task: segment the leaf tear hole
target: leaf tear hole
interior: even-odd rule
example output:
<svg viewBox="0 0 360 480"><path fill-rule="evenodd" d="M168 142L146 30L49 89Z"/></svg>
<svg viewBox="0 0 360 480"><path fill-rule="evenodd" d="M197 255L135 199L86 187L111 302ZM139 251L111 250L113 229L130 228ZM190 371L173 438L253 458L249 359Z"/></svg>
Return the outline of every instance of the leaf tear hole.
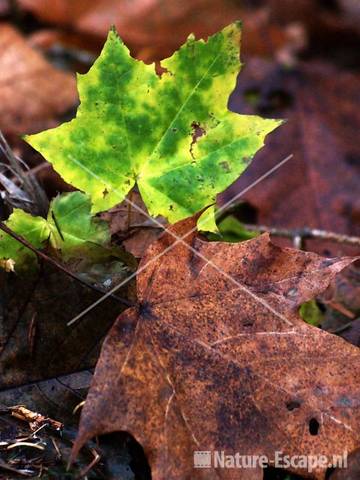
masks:
<svg viewBox="0 0 360 480"><path fill-rule="evenodd" d="M195 145L199 138L200 138L207 133L206 132L205 129L201 127L200 123L194 121L191 125L192 131L192 141L190 145L190 153L193 159L195 158L193 154L193 146Z"/></svg>
<svg viewBox="0 0 360 480"><path fill-rule="evenodd" d="M309 431L310 435L314 436L318 435L320 427L320 425L316 418L311 418L309 422Z"/></svg>

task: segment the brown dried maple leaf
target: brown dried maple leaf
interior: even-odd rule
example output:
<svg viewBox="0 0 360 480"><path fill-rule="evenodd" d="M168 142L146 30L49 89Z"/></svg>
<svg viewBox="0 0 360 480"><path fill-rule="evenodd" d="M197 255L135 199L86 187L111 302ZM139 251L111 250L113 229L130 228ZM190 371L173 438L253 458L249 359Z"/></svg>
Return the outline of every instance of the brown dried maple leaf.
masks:
<svg viewBox="0 0 360 480"><path fill-rule="evenodd" d="M360 366L360 350L341 339L304 323L297 314L299 305L324 290L335 275L353 260L347 258L325 259L315 254L274 246L266 234L255 239L239 244L207 242L193 233L185 238L187 245L178 243L160 258L155 257L176 242L170 234L166 233L151 245L140 266L153 261L138 277L138 307L128 310L120 316L105 341L92 386L82 414L79 434L73 454L92 436L120 430L128 431L142 444L150 462L153 479L228 478L233 470L205 470L193 468L193 452L199 450L223 450L227 454L265 454L272 460L276 450L289 455L302 454L340 454L345 450L352 451L359 443L360 411L358 373ZM170 228L175 235L183 236L196 225L193 217ZM261 469L236 470L236 479L262 479ZM323 480L326 471L319 469L312 476Z"/></svg>
<svg viewBox="0 0 360 480"><path fill-rule="evenodd" d="M80 33L102 38L106 37L110 25L114 24L121 37L132 50L145 61L151 61L168 57L183 44L189 34L194 33L197 38L202 38L216 32L229 23L244 17L243 10L232 0L193 0L189 2L174 0L71 0L19 0L20 7L31 12L44 22L67 26Z"/></svg>
<svg viewBox="0 0 360 480"><path fill-rule="evenodd" d="M0 121L0 128L7 133L15 133L34 132L56 125L59 116L65 113L77 103L76 82L72 75L55 68L36 51L31 48L24 37L10 25L2 24L0 30L0 100L1 104Z"/></svg>
<svg viewBox="0 0 360 480"><path fill-rule="evenodd" d="M253 58L243 71L236 90L231 98L230 108L235 111L248 114L257 114L288 119L280 135L274 132L265 148L259 152L251 166L244 173L223 195L224 201L232 198L291 153L295 156L264 183L253 188L242 197L256 209L258 223L277 227L298 229L304 227L317 228L360 237L360 142L354 141L360 129L360 110L358 106L360 99L360 74L339 70L327 63L315 62L300 65L292 71L284 69L273 63ZM325 249L333 255L348 253L358 254L360 249L348 248L331 243L317 240L306 242L307 248L325 254ZM246 100L248 93L254 93L257 100L251 106Z"/></svg>

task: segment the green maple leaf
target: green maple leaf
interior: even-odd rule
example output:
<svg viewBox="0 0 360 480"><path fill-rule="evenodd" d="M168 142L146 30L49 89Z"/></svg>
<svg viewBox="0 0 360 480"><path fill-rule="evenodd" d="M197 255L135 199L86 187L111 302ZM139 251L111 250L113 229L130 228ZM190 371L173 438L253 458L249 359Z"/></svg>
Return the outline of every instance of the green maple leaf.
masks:
<svg viewBox="0 0 360 480"><path fill-rule="evenodd" d="M56 249L61 251L63 257L67 257L73 254L73 252L87 244L92 244L102 246L106 245L110 243L110 233L108 223L99 219L91 216L91 202L88 196L80 192L72 192L74 193L63 194L54 199L50 207L47 221L50 234L50 243Z"/></svg>
<svg viewBox="0 0 360 480"><path fill-rule="evenodd" d="M20 209L14 209L13 213L5 223L9 228L23 237L36 248L42 248L42 242L46 237L47 227L45 218L39 217L35 217L27 213ZM2 231L0 233L0 259L13 260L17 269L15 270L23 268L35 259L35 255L28 249L20 243ZM0 266L3 266L2 261Z"/></svg>
<svg viewBox="0 0 360 480"><path fill-rule="evenodd" d="M6 224L10 229L19 234L35 247L39 249L43 248L47 242L53 248L60 251L64 260L78 253L82 248L86 248L90 245L104 246L110 243L110 233L107 223L91 216L91 203L89 197L80 192L64 193L56 198L51 203L47 219L32 216L20 209L15 209ZM0 259L10 259L14 261L17 269L23 269L32 265L36 255L20 243L2 231L0 237Z"/></svg>
<svg viewBox="0 0 360 480"><path fill-rule="evenodd" d="M148 65L131 57L127 48L114 31L110 31L107 41L101 54L87 74L78 76L78 88L81 102L75 119L56 128L26 138L28 142L48 159L67 182L90 195L94 212L105 210L122 201L136 183L151 216L163 215L172 223L189 216L215 202L216 195L232 183L247 166L257 150L263 146L265 136L282 122L264 119L259 117L235 114L227 109L228 98L235 85L236 76L240 68L239 51L241 26L238 21L211 37L206 42L190 36L185 44L172 56L161 63L164 73L160 76L156 74L154 64ZM214 221L206 218L207 229L214 229Z"/></svg>

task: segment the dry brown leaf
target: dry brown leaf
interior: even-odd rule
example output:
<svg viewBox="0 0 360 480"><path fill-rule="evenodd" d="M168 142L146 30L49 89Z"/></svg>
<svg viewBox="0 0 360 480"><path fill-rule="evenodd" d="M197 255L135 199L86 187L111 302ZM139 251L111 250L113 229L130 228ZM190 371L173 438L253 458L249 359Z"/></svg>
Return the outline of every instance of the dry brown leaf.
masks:
<svg viewBox="0 0 360 480"><path fill-rule="evenodd" d="M87 0L71 0L71 3L67 0L21 0L17 3L23 8L30 11L42 20L46 22L59 24L62 25L71 25L80 17L85 14L88 10L92 10L94 8L94 4L99 3L98 1L90 2Z"/></svg>
<svg viewBox="0 0 360 480"><path fill-rule="evenodd" d="M232 0L194 0L190 2L184 2L179 0L98 0L90 2L86 0L27 0L20 0L19 4L25 9L30 11L41 19L45 21L57 24L70 26L76 31L104 38L111 25L115 25L121 37L131 48L136 55L147 61L164 58L172 54L179 46L183 44L189 34L194 33L200 38L214 33L233 21L243 18L238 4Z"/></svg>
<svg viewBox="0 0 360 480"><path fill-rule="evenodd" d="M6 24L0 24L0 99L1 103L0 128L7 133L31 133L56 125L56 119L75 105L77 101L76 84L72 75L58 70L52 66L38 53L29 47L25 39L12 27Z"/></svg>
<svg viewBox="0 0 360 480"><path fill-rule="evenodd" d="M349 20L353 22L359 22L360 18L360 5L358 1L359 0L339 0L339 2Z"/></svg>
<svg viewBox="0 0 360 480"><path fill-rule="evenodd" d="M98 294L65 275L46 263L39 274L33 278L28 276L0 273L0 290L2 294L2 315L0 335L0 391L17 388L22 385L27 385L37 381L68 374L81 369L93 368L98 357L101 343L112 324L120 306L119 302L112 300L104 306L94 311L94 315L87 316L84 320L69 328L66 324L73 316L98 298ZM131 287L122 293L130 299L132 294ZM101 322L97 321L100 312L103 312ZM12 405L17 403L15 394Z"/></svg>
<svg viewBox="0 0 360 480"><path fill-rule="evenodd" d="M147 213L147 209L140 195L137 191L132 191L128 197L133 205L125 200L120 204L106 212L101 214L101 218L109 223L109 227L112 235L116 235L119 239L126 250L136 257L141 258L148 247L158 237L161 232L160 228L152 228L158 226L151 221Z"/></svg>
<svg viewBox="0 0 360 480"><path fill-rule="evenodd" d="M280 60L293 62L293 58L300 51L304 51L308 36L310 49L314 52L321 51L325 58L330 50L332 56L348 57L350 49L355 57L358 41L357 11L353 6L358 0L342 0L340 2L353 5L345 8L345 14L332 8L333 3L320 0L273 0L251 2L247 0L194 0L187 2L178 0L81 0L18 0L19 5L44 21L65 27L71 37L75 32L88 37L82 45L88 49L97 40L104 39L110 25L115 24L120 34L135 55L146 61L151 61L169 56L183 43L189 33L193 32L199 36L208 36L234 20L242 20L244 24L244 41L242 53L270 56L276 55ZM62 43L69 44L66 35L59 39ZM89 44L89 35L93 39ZM294 39L294 28L297 32Z"/></svg>
<svg viewBox="0 0 360 480"><path fill-rule="evenodd" d="M272 175L250 190L244 197L256 210L258 223L271 226L296 229L304 227L317 228L356 236L360 236L360 145L356 140L360 126L360 111L358 107L360 99L360 76L354 73L342 72L329 64L314 62L298 65L297 69L291 70L283 69L276 64L253 58L244 68L236 90L231 99L231 109L242 113L257 114L288 119L279 135L276 131L251 165L236 183L228 189L223 198L228 200L258 179L290 154L294 157ZM331 254L344 254L344 246L309 240L305 245L325 254L325 248L331 249ZM349 252L359 254L359 249L353 249ZM251 104L248 100L250 94L254 100Z"/></svg>
<svg viewBox="0 0 360 480"><path fill-rule="evenodd" d="M234 244L204 241L194 233L186 237L187 246L182 244L173 245L175 239L167 233L150 247L139 268L153 261L138 277L138 307L126 311L117 321L105 341L90 392L83 411L78 438L74 450L74 456L88 439L96 435L121 430L129 431L143 446L150 462L153 480L164 479L229 478L230 470L193 470L193 450L223 450L228 453L264 454L273 460L275 450L288 454L331 454L352 451L359 443L359 428L360 418L358 373L360 366L359 350L337 337L305 324L298 316L298 306L325 289L336 274L351 262L350 258L326 259L315 254L274 246L266 234L244 243ZM170 228L180 238L196 225L193 217ZM262 478L262 470L236 470L237 480ZM323 479L326 471L317 469L313 477ZM156 256L172 245L172 249L157 260ZM312 426L319 426L314 433Z"/></svg>
<svg viewBox="0 0 360 480"><path fill-rule="evenodd" d="M0 0L0 16L6 17L5 16L10 14L11 11L10 4L9 0Z"/></svg>
<svg viewBox="0 0 360 480"><path fill-rule="evenodd" d="M330 476L330 480L358 480L360 477L360 449L358 449L349 456L348 461L348 467L345 469L338 469Z"/></svg>

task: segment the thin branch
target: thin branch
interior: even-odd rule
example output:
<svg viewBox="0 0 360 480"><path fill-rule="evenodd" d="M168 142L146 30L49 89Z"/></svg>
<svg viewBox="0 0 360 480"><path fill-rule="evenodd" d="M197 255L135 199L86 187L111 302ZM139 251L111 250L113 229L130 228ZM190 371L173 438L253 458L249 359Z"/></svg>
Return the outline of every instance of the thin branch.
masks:
<svg viewBox="0 0 360 480"><path fill-rule="evenodd" d="M90 449L90 450L93 455L93 459L88 465L84 467L76 478L76 480L78 480L82 479L87 476L87 475L94 466L98 464L101 458L101 455L93 448Z"/></svg>
<svg viewBox="0 0 360 480"><path fill-rule="evenodd" d="M301 229L293 229L295 230L271 227L260 225L244 224L244 227L248 230L262 233L267 232L275 236L288 238L294 240L300 238L304 240L309 239L318 239L330 241L360 247L360 238L346 235L317 229L313 229L305 227Z"/></svg>
<svg viewBox="0 0 360 480"><path fill-rule="evenodd" d="M313 229L306 227L299 229L290 229L271 227L253 224L242 224L248 230L261 233L267 232L275 236L288 238L294 241L295 246L302 246L303 240L310 239L318 239L351 245L360 247L360 237L350 236L333 232L317 229ZM150 222L146 222L141 224L133 224L130 226L130 230L143 229L160 229L159 226ZM228 215L225 215L220 217L220 221Z"/></svg>
<svg viewBox="0 0 360 480"><path fill-rule="evenodd" d="M51 264L73 279L77 281L88 288L99 293L104 294L108 293L106 291L87 282L69 270L65 267L59 262L53 258L47 255L43 252L37 249L24 238L17 234L6 225L2 222L0 222L0 229L34 253L40 258ZM108 295L120 302L129 307L134 306L134 304L128 300L118 296L114 294Z"/></svg>

